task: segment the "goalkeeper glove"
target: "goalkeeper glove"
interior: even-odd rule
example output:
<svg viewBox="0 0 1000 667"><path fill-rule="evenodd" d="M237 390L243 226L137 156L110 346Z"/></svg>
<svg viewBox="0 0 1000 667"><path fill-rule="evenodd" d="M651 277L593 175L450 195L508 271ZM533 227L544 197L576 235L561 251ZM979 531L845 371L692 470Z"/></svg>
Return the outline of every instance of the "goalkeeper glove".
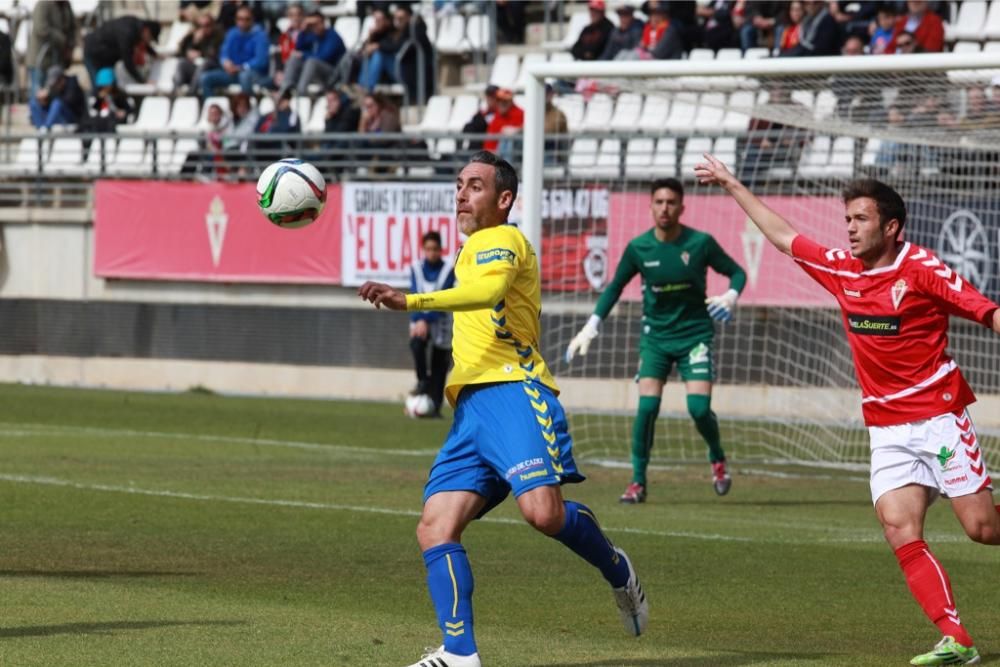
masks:
<svg viewBox="0 0 1000 667"><path fill-rule="evenodd" d="M565 356L567 363L571 362L574 357L578 352L580 356L585 356L592 340L598 336L598 325L601 321L599 316L593 314L588 321L570 343L567 348Z"/></svg>
<svg viewBox="0 0 1000 667"><path fill-rule="evenodd" d="M708 306L707 309L710 316L717 321L728 322L732 319L732 312L735 307L739 294L736 290L730 289L721 295L707 298L705 302Z"/></svg>

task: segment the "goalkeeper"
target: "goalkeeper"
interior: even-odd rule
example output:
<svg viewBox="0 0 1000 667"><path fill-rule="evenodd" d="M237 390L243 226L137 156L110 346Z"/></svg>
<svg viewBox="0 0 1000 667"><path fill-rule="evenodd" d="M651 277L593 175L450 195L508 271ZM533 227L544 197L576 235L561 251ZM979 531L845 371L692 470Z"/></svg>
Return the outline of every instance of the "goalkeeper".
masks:
<svg viewBox="0 0 1000 667"><path fill-rule="evenodd" d="M675 363L686 385L688 410L698 431L706 442L713 473L713 488L718 495L726 495L731 485L717 419L711 408L711 393L714 374L712 359L714 329L713 320L729 322L738 297L746 282L745 272L719 245L712 236L681 224L680 219L684 211L682 185L676 178L655 180L651 187L651 211L654 227L630 241L623 254L613 279L599 299L593 315L567 347L566 358L569 363L576 354L585 355L591 342L597 336L599 323L608 316L628 282L638 273L643 279L643 310L638 379L640 397L632 434L632 456L633 478L619 501L630 504L645 502L647 471L664 384ZM730 287L724 294L706 299L706 276L708 267L730 278Z"/></svg>

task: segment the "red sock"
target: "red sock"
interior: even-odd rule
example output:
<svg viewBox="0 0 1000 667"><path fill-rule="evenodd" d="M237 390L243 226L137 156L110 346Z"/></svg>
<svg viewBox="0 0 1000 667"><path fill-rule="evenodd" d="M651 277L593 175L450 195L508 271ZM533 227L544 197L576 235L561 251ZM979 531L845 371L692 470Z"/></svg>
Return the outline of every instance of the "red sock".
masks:
<svg viewBox="0 0 1000 667"><path fill-rule="evenodd" d="M961 624L952 592L950 581L943 567L931 553L923 539L905 545L895 550L895 554L904 573L909 589L928 617L939 629L943 636L952 636L958 642L967 647L973 646L973 641Z"/></svg>

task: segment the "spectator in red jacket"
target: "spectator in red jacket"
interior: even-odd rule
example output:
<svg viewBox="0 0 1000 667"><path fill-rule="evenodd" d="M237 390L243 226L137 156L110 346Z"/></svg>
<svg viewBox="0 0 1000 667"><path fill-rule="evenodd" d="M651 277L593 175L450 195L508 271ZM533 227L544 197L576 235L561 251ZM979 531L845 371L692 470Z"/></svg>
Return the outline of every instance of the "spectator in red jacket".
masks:
<svg viewBox="0 0 1000 667"><path fill-rule="evenodd" d="M886 49L886 53L896 53L896 42L900 34L904 32L912 33L915 37L917 45L922 52L941 52L944 48L944 28L942 18L928 9L928 0L907 0L907 14L898 18L895 27L892 40Z"/></svg>
<svg viewBox="0 0 1000 667"><path fill-rule="evenodd" d="M499 89L496 95L496 111L490 120L487 129L488 134L512 135L520 132L524 124L524 111L514 103L512 90L504 89ZM498 154L502 156L506 154L512 156L513 152L513 145L510 141L491 139L484 142L484 149Z"/></svg>

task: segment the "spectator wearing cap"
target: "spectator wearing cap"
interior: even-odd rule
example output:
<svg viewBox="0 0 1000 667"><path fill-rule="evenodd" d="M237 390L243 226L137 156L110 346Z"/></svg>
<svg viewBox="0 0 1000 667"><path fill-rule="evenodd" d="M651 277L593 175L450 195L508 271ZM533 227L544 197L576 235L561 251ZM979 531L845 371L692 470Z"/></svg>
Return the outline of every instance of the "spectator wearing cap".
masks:
<svg viewBox="0 0 1000 667"><path fill-rule="evenodd" d="M640 52L642 57L663 60L682 58L684 53L683 38L679 26L670 19L667 7L662 3L650 8L649 22L645 26L640 44Z"/></svg>
<svg viewBox="0 0 1000 667"><path fill-rule="evenodd" d="M135 106L121 88L116 85L114 70L109 67L98 70L94 78L94 97L91 116L81 119L80 130L86 132L100 132L109 133L114 132L118 124L128 122L129 118L134 113Z"/></svg>
<svg viewBox="0 0 1000 667"><path fill-rule="evenodd" d="M201 76L200 85L201 91L204 96L210 95L214 89L238 83L244 93L252 94L254 84L265 85L270 82L268 74L270 44L266 32L253 22L253 13L249 7L241 6L236 13L236 25L227 32L221 48L221 67L207 71Z"/></svg>
<svg viewBox="0 0 1000 667"><path fill-rule="evenodd" d="M496 113L497 109L497 94L500 89L498 86L490 84L486 88L484 92L484 103L476 112L470 120L464 125L462 130L464 134L486 134L488 130L489 124ZM483 148L483 142L479 141L467 141L465 147L474 152Z"/></svg>
<svg viewBox="0 0 1000 667"><path fill-rule="evenodd" d="M621 53L629 53L638 47L641 40L645 24L634 16L634 8L628 4L617 6L615 11L619 18L619 25L612 30L608 37L604 50L600 56L600 60L614 60Z"/></svg>
<svg viewBox="0 0 1000 667"><path fill-rule="evenodd" d="M286 64L282 84L282 91L295 87L299 95L307 95L309 84L317 80L321 81L324 89L331 87L335 84L338 77L338 68L342 59L346 52L346 48L342 39L336 30L328 27L326 17L318 11L309 15L304 22L302 31L297 40L295 49Z"/></svg>
<svg viewBox="0 0 1000 667"><path fill-rule="evenodd" d="M497 109L487 127L487 134L509 136L519 133L522 129L524 124L524 111L514 103L512 90L502 88L497 91L496 97L497 101ZM509 161L513 158L513 143L507 139L489 139L483 144L484 149L492 152L497 153Z"/></svg>
<svg viewBox="0 0 1000 667"><path fill-rule="evenodd" d="M588 7L591 22L584 28L579 37L571 49L571 53L576 60L591 61L600 59L606 47L609 37L614 29L614 24L605 16L606 6L604 0L590 0Z"/></svg>
<svg viewBox="0 0 1000 667"><path fill-rule="evenodd" d="M36 91L43 85L43 81L48 69L54 65L59 65L66 69L72 64L72 54L77 38L77 23L69 0L59 0L48 2L37 2L32 12L31 31L25 61L28 71L31 97L34 98Z"/></svg>
<svg viewBox="0 0 1000 667"><path fill-rule="evenodd" d="M126 71L137 82L145 82L145 77L138 67L145 64L147 55L156 56L152 45L158 38L160 31L160 24L154 21L145 21L132 16L123 16L106 22L88 33L84 40L83 54L85 66L93 82L98 71L105 68L114 68L118 62L122 62Z"/></svg>
<svg viewBox="0 0 1000 667"><path fill-rule="evenodd" d="M896 52L897 42L903 33L911 33L920 51L925 52L941 52L944 48L944 29L941 17L929 9L927 0L907 0L907 13L897 19L894 29L893 37L885 52L890 54Z"/></svg>
<svg viewBox="0 0 1000 667"><path fill-rule="evenodd" d="M86 104L84 92L75 76L67 76L60 65L53 65L48 69L43 84L30 99L29 107L32 124L37 128L51 129L54 125L76 125L86 113Z"/></svg>

